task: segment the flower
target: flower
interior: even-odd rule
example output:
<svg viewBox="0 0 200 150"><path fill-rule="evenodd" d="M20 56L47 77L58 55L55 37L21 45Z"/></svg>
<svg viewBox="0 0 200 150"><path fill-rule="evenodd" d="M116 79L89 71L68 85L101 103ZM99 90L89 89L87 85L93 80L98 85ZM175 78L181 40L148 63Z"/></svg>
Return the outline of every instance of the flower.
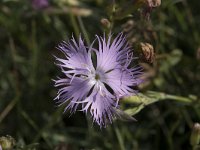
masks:
<svg viewBox="0 0 200 150"><path fill-rule="evenodd" d="M47 7L49 4L48 0L32 0L32 7L35 9L41 9Z"/></svg>
<svg viewBox="0 0 200 150"><path fill-rule="evenodd" d="M55 99L61 105L67 103L65 110L70 110L72 114L80 107L82 111L86 113L90 113L93 119L93 122L96 122L101 128L102 126L106 127L107 123L112 123L112 120L119 115L119 103L118 105L119 99L125 96L130 96L135 94L137 92L132 88L141 83L141 79L138 78L141 74L141 67L129 67L131 62L134 58L133 55L132 50L127 44L125 36L121 33L112 41L112 37L110 34L107 41L105 37L97 36L95 37L98 42L98 49L93 48L94 42L88 47L85 46L83 41L80 36L78 42L72 37L71 41L67 42L62 42L57 48L64 53L66 59L56 58L59 63L57 64L61 69L65 76L65 78L60 78L55 81L55 86L60 88ZM96 54L96 60L91 58Z"/></svg>

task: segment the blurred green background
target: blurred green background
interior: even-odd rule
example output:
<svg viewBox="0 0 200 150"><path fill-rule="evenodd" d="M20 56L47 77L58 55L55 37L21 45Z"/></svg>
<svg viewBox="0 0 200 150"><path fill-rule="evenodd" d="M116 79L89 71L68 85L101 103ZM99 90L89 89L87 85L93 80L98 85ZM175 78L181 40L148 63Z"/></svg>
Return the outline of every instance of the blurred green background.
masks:
<svg viewBox="0 0 200 150"><path fill-rule="evenodd" d="M34 149L49 150L53 149L60 150L71 150L76 149L97 150L112 149L121 150L183 150L192 149L190 142L190 136L193 124L200 121L200 30L200 1L194 0L163 0L161 5L152 11L149 18L144 16L141 12L144 8L139 9L134 7L134 0L126 1L120 0L115 2L104 0L51 0L48 7L41 9L33 9L30 1L24 0L1 0L0 3L0 136L10 135L16 140L15 149L34 150ZM68 40L72 34L76 37L81 33L85 39L85 43L88 44L95 38L95 34L102 34L107 31L101 22L102 17L110 20L112 24L112 30L114 34L124 31L128 36L130 42L137 52L135 55L141 56L137 50L139 42L147 42L153 45L156 55L153 63L142 63L145 69L145 75L146 83L140 87L140 91L145 93L147 90L163 92L177 96L192 97L196 99L194 102L188 103L167 100L147 106L134 116L138 122L126 122L117 120L111 125L104 129L100 129L91 122L91 118L87 118L83 113L79 112L69 117L69 113L63 114L63 107L57 108L53 100L56 95L56 91L52 79L63 75L60 71L54 64L54 55L58 56L62 55L55 47L63 40ZM122 107L127 108L132 106L123 102Z"/></svg>

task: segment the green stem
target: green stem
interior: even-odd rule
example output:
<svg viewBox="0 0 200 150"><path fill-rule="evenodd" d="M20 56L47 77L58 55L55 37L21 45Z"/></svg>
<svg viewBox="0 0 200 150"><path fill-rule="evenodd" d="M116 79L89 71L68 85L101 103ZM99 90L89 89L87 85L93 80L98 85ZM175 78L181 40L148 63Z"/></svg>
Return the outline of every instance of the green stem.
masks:
<svg viewBox="0 0 200 150"><path fill-rule="evenodd" d="M14 107L16 105L20 98L20 95L16 95L14 99L10 102L0 115L0 124L4 119Z"/></svg>
<svg viewBox="0 0 200 150"><path fill-rule="evenodd" d="M36 132L39 132L39 128L36 124L31 118L24 110L20 110L21 115L24 117L24 118ZM42 137L45 141L49 147L50 148L54 147L53 146L51 142L49 141L45 135L45 134L42 133L41 135Z"/></svg>
<svg viewBox="0 0 200 150"><path fill-rule="evenodd" d="M123 139L121 134L118 128L115 126L114 128L117 136L118 142L119 140L119 145L121 150L125 150Z"/></svg>
<svg viewBox="0 0 200 150"><path fill-rule="evenodd" d="M193 96L194 97L185 97L173 95L167 94L160 92L149 91L145 94L140 93L134 96L129 97L125 98L124 98L122 102L132 104L134 105L134 107L130 109L124 111L130 115L134 115L141 111L144 107L151 104L159 101L168 100L172 100L184 103L191 103L197 100L197 97Z"/></svg>
<svg viewBox="0 0 200 150"><path fill-rule="evenodd" d="M80 31L79 30L78 24L75 17L71 12L70 14L70 18L72 25L73 28L75 33L75 37L78 38L79 36Z"/></svg>
<svg viewBox="0 0 200 150"><path fill-rule="evenodd" d="M50 121L46 124L47 125L43 127L38 133L35 137L33 141L33 143L36 143L42 135L43 137L44 135L44 134L49 128L54 126L57 122L61 120L61 113L63 110L64 106L63 106L59 108L58 109L58 110L51 115L52 117Z"/></svg>
<svg viewBox="0 0 200 150"><path fill-rule="evenodd" d="M167 95L166 94L165 99L174 100L176 101L189 103L193 101L193 100L187 97L176 96L172 95Z"/></svg>
<svg viewBox="0 0 200 150"><path fill-rule="evenodd" d="M84 25L81 17L80 16L76 17L78 18L78 22L80 26L80 30L81 29L87 44L89 47L90 43L89 36L88 35L86 29Z"/></svg>

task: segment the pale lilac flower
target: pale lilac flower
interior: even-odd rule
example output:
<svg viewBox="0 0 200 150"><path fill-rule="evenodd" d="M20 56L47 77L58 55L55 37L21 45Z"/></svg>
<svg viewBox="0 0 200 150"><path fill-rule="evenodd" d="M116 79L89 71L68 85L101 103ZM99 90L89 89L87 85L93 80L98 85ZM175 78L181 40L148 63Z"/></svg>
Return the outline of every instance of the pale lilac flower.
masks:
<svg viewBox="0 0 200 150"><path fill-rule="evenodd" d="M41 9L47 7L49 5L49 1L47 0L32 0L32 7L35 9Z"/></svg>
<svg viewBox="0 0 200 150"><path fill-rule="evenodd" d="M60 105L67 103L65 110L70 110L72 114L79 108L86 113L90 113L93 119L93 122L96 122L100 127L105 126L109 122L111 123L114 117L118 116L119 104L118 105L119 99L125 96L135 95L136 91L132 89L140 83L141 83L141 79L138 78L141 74L141 68L139 67L131 68L130 64L134 58L133 56L132 49L128 45L125 37L120 33L112 42L112 36L109 36L108 40L104 37L96 36L98 43L98 49L93 48L93 44L89 47L85 46L81 37L77 43L73 37L70 42L62 42L57 48L64 53L65 57L64 59L58 58L55 59L59 62L58 66L60 66L65 76L66 77L55 80L55 86L60 88L57 95L56 99ZM92 54L96 54L96 59L92 59Z"/></svg>

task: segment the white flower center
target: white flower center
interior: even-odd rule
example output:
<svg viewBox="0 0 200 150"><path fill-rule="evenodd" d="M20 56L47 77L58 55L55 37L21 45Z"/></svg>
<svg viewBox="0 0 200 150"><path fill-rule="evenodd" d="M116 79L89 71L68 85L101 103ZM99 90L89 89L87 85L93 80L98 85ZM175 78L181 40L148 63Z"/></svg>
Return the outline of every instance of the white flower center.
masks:
<svg viewBox="0 0 200 150"><path fill-rule="evenodd" d="M89 81L90 79L89 84L94 85L96 85L99 89L101 92L101 86L103 85L103 81L102 83L104 77L104 73L102 71L96 70L91 70L89 74L88 75Z"/></svg>

